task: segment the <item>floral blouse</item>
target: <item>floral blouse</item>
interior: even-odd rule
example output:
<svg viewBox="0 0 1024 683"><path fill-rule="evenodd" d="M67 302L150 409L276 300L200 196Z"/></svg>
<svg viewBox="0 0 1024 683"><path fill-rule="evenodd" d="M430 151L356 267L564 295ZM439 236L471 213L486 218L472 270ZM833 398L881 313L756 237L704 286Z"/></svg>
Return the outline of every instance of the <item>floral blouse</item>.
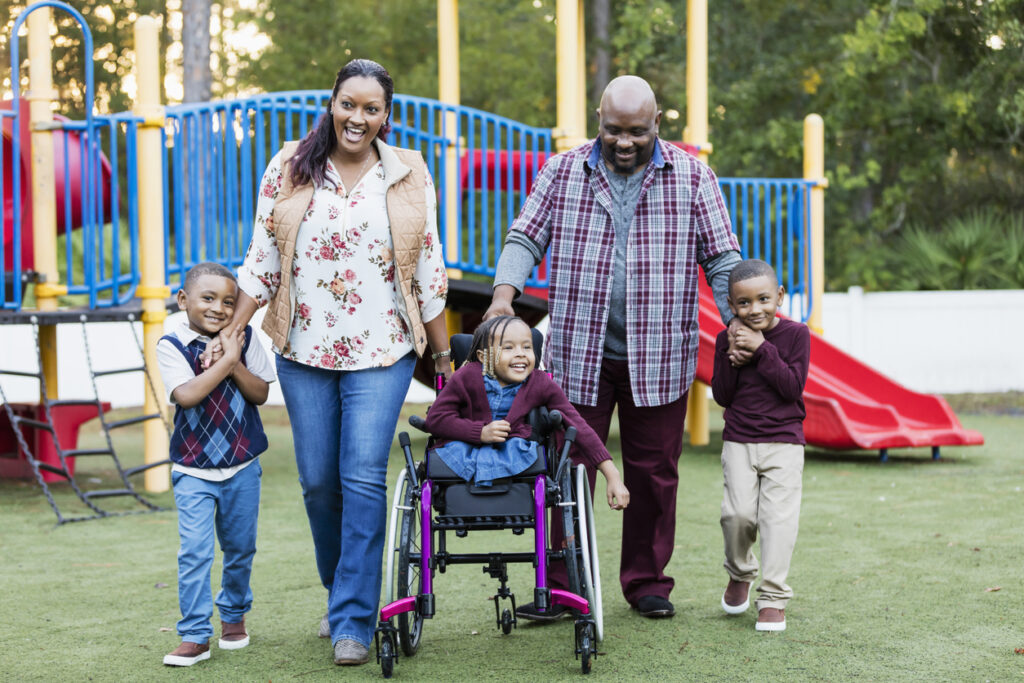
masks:
<svg viewBox="0 0 1024 683"><path fill-rule="evenodd" d="M352 370L391 365L414 348L411 332L398 309L399 294L385 197L388 186L383 167L379 160L348 193L332 163L328 160L325 182L316 189L297 235L292 277L293 313L287 354L274 350L288 359L322 369ZM239 273L239 286L261 306L269 302L279 287L281 259L272 224L272 210L283 180L280 151L271 161L261 180L252 240ZM447 277L437 234L435 190L429 172L426 177L427 217L423 246L411 286L418 300L424 323L443 313L447 291Z"/></svg>

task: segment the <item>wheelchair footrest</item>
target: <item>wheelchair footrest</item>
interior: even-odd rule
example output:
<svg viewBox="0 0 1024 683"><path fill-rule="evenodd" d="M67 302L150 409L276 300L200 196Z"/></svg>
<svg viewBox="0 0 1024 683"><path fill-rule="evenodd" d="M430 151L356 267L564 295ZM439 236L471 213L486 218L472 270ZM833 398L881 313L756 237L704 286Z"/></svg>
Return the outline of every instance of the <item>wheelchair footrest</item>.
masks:
<svg viewBox="0 0 1024 683"><path fill-rule="evenodd" d="M395 615L416 610L417 604L417 596L409 596L385 605L380 611L380 620L383 622L389 621Z"/></svg>
<svg viewBox="0 0 1024 683"><path fill-rule="evenodd" d="M578 610L580 613L585 615L590 613L589 604L587 600L571 592L565 590L550 588L551 603L563 605Z"/></svg>

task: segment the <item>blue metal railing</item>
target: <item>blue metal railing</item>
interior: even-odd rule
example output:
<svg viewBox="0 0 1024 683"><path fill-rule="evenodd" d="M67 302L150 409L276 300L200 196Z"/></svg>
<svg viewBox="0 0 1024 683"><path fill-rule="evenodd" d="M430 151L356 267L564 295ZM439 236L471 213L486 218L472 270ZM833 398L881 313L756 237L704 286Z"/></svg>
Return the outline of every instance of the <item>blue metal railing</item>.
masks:
<svg viewBox="0 0 1024 683"><path fill-rule="evenodd" d="M168 107L166 113L164 174L166 242L168 282L176 287L189 267L202 260L215 260L236 268L241 263L251 235L256 193L263 170L284 141L303 137L326 111L330 91L291 91L226 101ZM458 252L446 255L447 265L472 273L492 277L504 235L521 207L537 169L551 151L551 130L534 128L478 110L411 96L395 95L389 143L422 152L439 191L440 238L445 245L449 229L459 230ZM449 195L444 188L454 164L453 176L459 187L456 226L447 226ZM531 286L546 286L546 280L540 272L531 278Z"/></svg>
<svg viewBox="0 0 1024 683"><path fill-rule="evenodd" d="M785 306L789 317L807 321L813 304L810 271L811 257L808 224L810 192L815 182L802 179L756 178L720 178L719 182L731 219L744 258L758 258L769 262L775 269L788 295Z"/></svg>
<svg viewBox="0 0 1024 683"><path fill-rule="evenodd" d="M242 262L251 237L258 186L267 163L286 140L302 138L326 110L330 91L291 91L232 100L167 107L164 132L163 185L164 191L165 263L168 283L176 290L188 269L200 261L213 260L235 268ZM447 244L448 230L457 230L456 249L444 255L447 265L481 277L492 277L506 232L520 210L539 168L552 152L552 133L478 110L405 95L395 95L389 143L421 151L438 188L441 244ZM64 196L58 210L66 227L81 221L81 240L66 239L64 252L69 294L86 294L91 308L126 303L138 282L138 217L136 135L140 120L128 112L109 116L92 116L91 121L62 123ZM788 315L806 321L812 306L807 231L810 181L800 179L720 178L720 185L745 257L760 257L772 263L790 294ZM2 302L5 308L20 309L21 282L16 278ZM15 277L20 273L21 231L15 230L12 250ZM82 170L82 190L77 205L71 193L75 167ZM536 287L548 286L543 263L526 284ZM21 124L17 112L0 112L0 119L13 119L15 136ZM457 198L454 224L447 225L450 197ZM449 176L458 184L455 193L445 191ZM21 200L14 195L15 216L20 218ZM4 251L0 244L0 273L4 274ZM0 162L0 184L7 168Z"/></svg>
<svg viewBox="0 0 1024 683"><path fill-rule="evenodd" d="M69 121L58 116L52 127L55 159L55 181L57 193L57 223L65 233L63 283L67 285L69 295L86 295L90 309L128 302L138 281L138 223L136 193L135 121L128 115L101 116L93 114L93 62L85 59L85 121ZM92 36L83 16L68 4L54 0L42 0L20 14L11 31L12 109L0 112L5 144L0 147L0 184L6 197L0 212L4 240L0 240L0 278L4 283L0 308L20 311L24 289L23 277L30 270L22 257L27 235L31 239L32 224L28 217L29 186L28 109L20 96L19 30L31 12L45 6L71 14L83 32L83 54L92 55ZM118 200L122 178L127 182L129 201L124 215ZM74 238L72 228L82 228ZM10 140L9 160L6 144ZM122 150L125 165L121 169Z"/></svg>

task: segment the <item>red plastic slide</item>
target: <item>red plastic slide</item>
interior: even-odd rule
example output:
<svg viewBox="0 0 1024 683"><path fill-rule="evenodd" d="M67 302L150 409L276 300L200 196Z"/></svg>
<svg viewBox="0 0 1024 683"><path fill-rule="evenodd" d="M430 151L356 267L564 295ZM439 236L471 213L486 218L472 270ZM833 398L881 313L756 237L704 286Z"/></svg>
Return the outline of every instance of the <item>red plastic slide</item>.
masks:
<svg viewBox="0 0 1024 683"><path fill-rule="evenodd" d="M825 341L823 337L811 332L811 363L804 394L807 416L803 425L808 445L840 450L859 449L877 450L906 447L935 447L949 445L979 445L985 442L980 432L964 429L947 403L941 397L910 391ZM723 327L710 289L701 277L700 300L700 338L697 377L709 385L712 377L715 339Z"/></svg>

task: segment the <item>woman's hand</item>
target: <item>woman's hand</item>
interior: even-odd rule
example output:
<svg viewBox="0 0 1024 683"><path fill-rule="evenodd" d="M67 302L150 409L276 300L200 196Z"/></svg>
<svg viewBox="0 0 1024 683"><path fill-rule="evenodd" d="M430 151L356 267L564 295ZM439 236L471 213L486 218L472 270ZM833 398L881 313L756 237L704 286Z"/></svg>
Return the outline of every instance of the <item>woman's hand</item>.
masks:
<svg viewBox="0 0 1024 683"><path fill-rule="evenodd" d="M484 426L482 430L480 439L482 443L502 443L506 441L510 433L511 424L504 420L496 420Z"/></svg>
<svg viewBox="0 0 1024 683"><path fill-rule="evenodd" d="M442 357L434 360L434 369L435 375L443 375L446 381L450 379L453 373L452 366L449 357Z"/></svg>

